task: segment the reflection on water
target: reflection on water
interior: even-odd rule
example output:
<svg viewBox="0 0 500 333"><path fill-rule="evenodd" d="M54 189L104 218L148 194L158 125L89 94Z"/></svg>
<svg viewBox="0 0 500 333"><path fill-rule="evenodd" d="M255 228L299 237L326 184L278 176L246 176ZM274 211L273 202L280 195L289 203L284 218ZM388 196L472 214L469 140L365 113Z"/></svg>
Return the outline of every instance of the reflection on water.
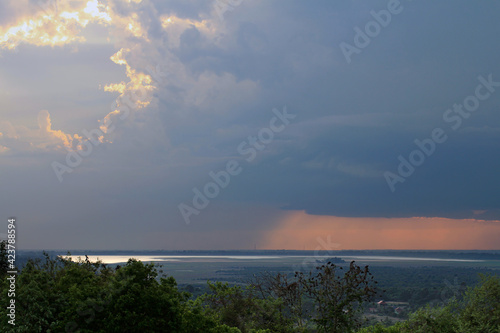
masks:
<svg viewBox="0 0 500 333"><path fill-rule="evenodd" d="M315 256L282 256L262 255L258 256L244 255L131 255L127 256L121 255L93 255L88 256L89 260L94 261L100 260L104 263L109 264L123 263L127 262L130 257L145 262L175 262L192 261L193 259L210 261L214 259L221 260L280 260L290 258L300 258L323 259L328 257L323 256L319 257ZM430 261L453 262L484 262L484 260L436 258L410 257L384 256L336 256L347 261L353 260L372 261ZM70 256L75 260L80 256Z"/></svg>

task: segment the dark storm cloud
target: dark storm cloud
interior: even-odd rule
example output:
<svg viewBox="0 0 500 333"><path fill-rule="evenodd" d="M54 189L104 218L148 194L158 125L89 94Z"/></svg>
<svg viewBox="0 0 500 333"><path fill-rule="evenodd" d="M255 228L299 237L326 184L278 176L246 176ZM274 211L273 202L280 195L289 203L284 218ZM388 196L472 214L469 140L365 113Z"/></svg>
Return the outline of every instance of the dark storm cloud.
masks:
<svg viewBox="0 0 500 333"><path fill-rule="evenodd" d="M355 45L355 27L362 29L374 19L371 11L386 10L390 1L243 1L220 20L214 12L215 1L153 1L137 4L115 3L116 14L125 17L135 12L149 39L112 34L114 45L80 44L77 49L21 45L15 52L1 50L4 66L0 64L4 122L0 122L0 146L12 146L10 153L1 155L2 186L13 189L14 195L3 194L2 205L17 212L33 229L25 237L34 243L40 233L59 246L114 248L160 246L161 240L150 246L146 237L157 232L210 231L238 230L260 231L272 227L277 213L268 207L286 210L304 210L308 213L350 217L426 217L475 218L479 210L481 219L500 219L499 182L500 88L492 93L454 132L442 114L474 93L480 75L500 82L498 37L500 30L497 2L440 1L401 1L402 11L347 63L339 44L343 42ZM130 67L144 72L148 67L169 69L165 79L155 83L154 102L145 109L133 111L128 119L118 122L109 142L98 146L60 184L50 167L52 161L64 162L66 152L30 152L29 138L24 141L4 134L12 127L28 137L38 130L35 117L42 108L51 113L52 129L72 133L99 127L97 120L107 115L118 93L104 93L98 86L125 80L125 66L113 63L109 58L122 47L131 51L124 55ZM187 227L177 207L181 202L192 204L193 190L211 181L209 172L222 170L229 159L238 161L244 169ZM407 158L417 147L413 141L428 139L435 128L443 128L448 138L392 193L383 172L397 173L400 155ZM250 161L237 150L240 144L269 126L273 108L284 109L297 116ZM163 19L170 16L178 18L169 31ZM179 243L178 247L195 248L202 243Z"/></svg>

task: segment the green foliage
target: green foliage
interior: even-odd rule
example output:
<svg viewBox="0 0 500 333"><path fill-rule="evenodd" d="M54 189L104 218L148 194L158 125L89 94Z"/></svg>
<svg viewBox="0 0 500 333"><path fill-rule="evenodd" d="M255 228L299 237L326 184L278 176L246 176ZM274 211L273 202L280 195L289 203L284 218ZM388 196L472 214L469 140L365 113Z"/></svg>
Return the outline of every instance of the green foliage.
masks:
<svg viewBox="0 0 500 333"><path fill-rule="evenodd" d="M500 278L497 276L490 276L480 275L481 282L477 287L468 289L465 296L464 305L459 317L460 330L473 333L478 332L500 332Z"/></svg>
<svg viewBox="0 0 500 333"><path fill-rule="evenodd" d="M360 314L362 310L362 303L371 299L375 294L375 283L367 267L361 268L351 262L348 270L344 272L342 267L329 262L324 265L316 267L316 271L308 274L301 272L296 272L295 277L291 278L284 274L273 275L269 273L265 273L255 278L252 284L262 297L282 300L283 309L280 304L279 311L282 316L293 323L294 332L314 330L321 332L348 332L360 326Z"/></svg>
<svg viewBox="0 0 500 333"><path fill-rule="evenodd" d="M280 318L289 324L292 323L295 328L295 331L299 331L305 327L306 305L304 286L295 279L288 278L288 275L279 273L275 275L265 272L258 276L255 276L251 284L255 291L259 294L262 299L272 299L279 300L278 307Z"/></svg>
<svg viewBox="0 0 500 333"><path fill-rule="evenodd" d="M361 333L397 333L401 332L399 324L394 326L388 327L383 326L383 325L379 323L373 326L364 328L356 332Z"/></svg>
<svg viewBox="0 0 500 333"><path fill-rule="evenodd" d="M393 301L409 302L414 310L429 304L443 305L448 300L454 297L459 298L463 295L468 285L473 286L479 283L478 272L482 272L487 273L492 271L488 269L454 266L429 266L423 267L389 266L385 267L379 266L370 267L371 272L377 279L379 288L384 291L380 298Z"/></svg>
<svg viewBox="0 0 500 333"><path fill-rule="evenodd" d="M147 264L131 259L124 267L114 270L99 262L93 263L88 260L75 262L66 258L51 258L46 254L44 260L29 260L17 278L16 293L16 326L8 325L6 317L7 298L2 297L0 313L2 320L0 324L0 332L121 332L240 332L231 328L220 325L212 318L206 317L201 305L188 301L189 294L178 290L175 279L159 277L154 264ZM6 295L7 290L6 278L0 283L2 295Z"/></svg>
<svg viewBox="0 0 500 333"><path fill-rule="evenodd" d="M270 274L246 287L217 282L208 284L210 292L195 299L188 293L179 289L174 278L160 275L156 266L131 259L123 267L111 268L100 262L91 262L87 259L75 261L63 257L52 258L47 254L41 259L29 260L16 278L16 326L8 325L7 308L10 297L4 297L10 288L5 273L0 282L0 332L65 332L96 333L121 332L163 332L186 333L197 332L220 333L320 332L352 332L359 327L363 302L368 301L375 293L373 278L367 268L360 268L352 262L345 272L339 266L329 263L308 274L298 273L293 278L283 274L274 276ZM402 333L500 332L500 277L482 275L476 288L469 288L463 297L453 298L444 305L422 308L410 315L409 319L389 327L379 324L361 329L359 333ZM6 253L5 245L0 245L0 269Z"/></svg>
<svg viewBox="0 0 500 333"><path fill-rule="evenodd" d="M400 332L430 333L449 333L458 332L457 327L456 315L452 311L450 306L445 307L428 307L420 309L411 315L409 319L402 324L399 328Z"/></svg>
<svg viewBox="0 0 500 333"><path fill-rule="evenodd" d="M17 332L46 332L54 329L59 321L60 310L66 306L62 293L56 291L57 274L63 267L64 263L58 260L51 260L47 254L45 254L45 260L32 260L27 263L21 274L17 276L16 285L16 322Z"/></svg>
<svg viewBox="0 0 500 333"><path fill-rule="evenodd" d="M1 276L2 280L7 273L8 269L8 261L7 242L5 241L0 241L0 278Z"/></svg>
<svg viewBox="0 0 500 333"><path fill-rule="evenodd" d="M106 332L126 332L132 329L138 332L161 332L168 331L179 332L182 326L183 318L183 305L187 299L187 295L179 292L174 278L161 278L159 283L156 279L157 273L153 264L147 264L131 259L125 266L118 270L110 284L111 292L107 295L102 305L104 309L99 312L99 319L103 319L100 327L104 327ZM98 302L94 303L100 306Z"/></svg>
<svg viewBox="0 0 500 333"><path fill-rule="evenodd" d="M375 332L430 333L496 333L500 332L500 278L497 276L487 276L481 275L479 285L474 288L468 289L463 300L451 299L447 305L440 307L438 306L421 308L411 315L407 321L400 323L388 328L378 325L363 329L357 332L364 333Z"/></svg>
<svg viewBox="0 0 500 333"><path fill-rule="evenodd" d="M312 298L316 306L316 315L313 319L317 324L319 332L348 332L360 326L359 314L362 309L361 304L366 301L369 301L376 293L374 285L373 277L369 271L368 266L362 268L358 266L352 261L349 266L349 270L343 273L339 271L344 269L330 262L317 268L317 274L311 272L308 277L302 272L297 273L299 284L303 285L307 295Z"/></svg>
<svg viewBox="0 0 500 333"><path fill-rule="evenodd" d="M199 301L207 305L206 314L214 318L221 323L233 327L237 327L242 333L251 332L267 332L264 330L269 329L273 332L291 332L290 321L284 318L279 310L281 305L281 300L277 299L267 298L263 299L256 297L255 290L251 287L229 286L229 284L220 282L212 283L208 282L211 293L200 297Z"/></svg>

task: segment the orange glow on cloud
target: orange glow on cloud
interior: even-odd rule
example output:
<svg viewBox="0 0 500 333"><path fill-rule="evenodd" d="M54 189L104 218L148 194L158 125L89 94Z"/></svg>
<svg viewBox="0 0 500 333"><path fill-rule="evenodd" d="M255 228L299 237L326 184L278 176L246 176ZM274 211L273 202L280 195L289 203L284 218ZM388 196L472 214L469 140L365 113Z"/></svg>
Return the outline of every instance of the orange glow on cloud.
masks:
<svg viewBox="0 0 500 333"><path fill-rule="evenodd" d="M107 24L111 22L111 17L105 12L109 9L99 5L97 0L91 0L86 3L82 2L83 6L79 8L72 8L65 2L61 2L59 6L67 5L57 11L48 12L40 11L36 16L19 20L15 25L6 28L0 27L0 47L10 49L14 49L21 43L26 43L41 46L59 46L74 42L81 42L85 40L84 37L78 35L82 28L86 27L90 22L98 22L103 24Z"/></svg>
<svg viewBox="0 0 500 333"><path fill-rule="evenodd" d="M49 112L46 110L41 110L38 115L38 124L41 132L60 140L65 147L71 148L72 137L69 135L59 130L54 130L53 131Z"/></svg>
<svg viewBox="0 0 500 333"><path fill-rule="evenodd" d="M33 151L64 150L81 149L82 137L76 134L71 135L59 130L52 129L52 124L50 115L47 110L41 110L38 114L37 118L38 128L35 129L24 126L14 126L9 122L6 121L0 122L0 140L5 138L16 147L16 150L25 151ZM0 144L0 153L6 153L11 151L10 147L6 147Z"/></svg>
<svg viewBox="0 0 500 333"><path fill-rule="evenodd" d="M202 32L204 34L213 38L217 35L216 22L207 19L199 20L195 20L187 18L182 18L172 15L170 16L163 16L161 19L162 28L169 33L169 40L168 42L171 47L175 48L179 47L181 35L188 29L192 26L196 27L198 31Z"/></svg>
<svg viewBox="0 0 500 333"><path fill-rule="evenodd" d="M346 218L342 217L309 215L303 211L295 211L289 213L278 222L276 228L267 232L263 242L264 248L273 249L299 249L318 250L351 249L500 249L500 221L487 221L468 219L424 218L420 217L404 218ZM325 248L327 237L330 244L335 244L335 248Z"/></svg>
<svg viewBox="0 0 500 333"><path fill-rule="evenodd" d="M46 7L40 3L8 24L0 27L0 49L14 50L22 44L53 47L86 42L82 32L91 23L109 27L109 32L121 42L120 49L109 58L118 65L124 65L128 80L103 85L104 91L120 93L116 100L116 109L112 110L100 121L99 127L103 133L108 134L108 125L112 123L112 118L119 116L124 121L130 109L134 111L148 107L154 102L153 91L158 88L150 75L145 74L140 63L158 65L163 59L146 58L141 61L145 54L145 45L154 47L156 41L148 36L148 30L141 22L141 11L123 13L114 1L106 4L97 0L73 1L59 1L49 2ZM48 111L43 111L39 118L40 129L36 134L27 129L18 132L24 135L22 147L30 150L37 149L49 150L62 148L82 150L82 138L76 135L72 136L61 131L52 130ZM255 89L253 83L246 80L239 83L232 76L225 74L220 77L221 83L229 87L221 87L212 83L220 78L203 72L198 82L188 84L186 100L198 106L205 104L207 99L214 95L213 90L218 88L227 92L229 88L238 87L243 91L253 93ZM168 43L171 48L179 46L182 33L193 26L217 42L219 23L208 18L197 20L182 18L172 15L161 17L162 28L169 33ZM170 61L174 72L179 76L186 78L179 61ZM134 7L143 0L121 0ZM112 142L109 138L102 136L98 138L101 142ZM0 146L0 153L8 152L10 147ZM243 102L238 97L238 103Z"/></svg>
<svg viewBox="0 0 500 333"><path fill-rule="evenodd" d="M156 88L152 85L153 81L151 76L137 71L130 67L124 56L124 52L130 52L130 49L122 49L109 58L117 64L126 66L126 71L127 77L131 80L127 83L122 81L121 83L109 84L104 87L104 90L110 92L119 92L122 96L127 92L134 92L136 108L143 108L149 105L151 100L151 95L148 93Z"/></svg>
<svg viewBox="0 0 500 333"><path fill-rule="evenodd" d="M0 26L0 48L12 50L17 48L22 43L40 46L61 46L75 42L84 42L85 38L80 35L83 29L90 23L95 23L107 26L114 26L117 31L125 32L125 35L142 38L149 43L146 30L142 27L137 13L132 13L128 16L122 16L114 13L111 7L103 5L97 0L79 2L57 1L57 7L40 10L30 17L20 17L15 23L8 26ZM123 48L110 57L112 61L120 65L125 65L129 81L109 84L104 86L104 91L118 92L121 97L127 96L136 109L146 108L151 102L152 98L151 92L155 89L151 76L136 70L130 66L125 57L132 50ZM51 129L50 117L47 111L42 111L38 119L42 135L35 136L49 137L55 140L62 141L62 146L71 149L82 149L80 137L70 135ZM42 143L34 142L29 144L32 149L40 148L45 149L62 147L42 139ZM106 125L112 116L120 112L115 110L105 116L101 129L106 133ZM128 2L140 3L142 0L128 0ZM104 142L104 138L100 136L99 141ZM0 152L6 152L2 145ZM77 140L73 144L73 139Z"/></svg>

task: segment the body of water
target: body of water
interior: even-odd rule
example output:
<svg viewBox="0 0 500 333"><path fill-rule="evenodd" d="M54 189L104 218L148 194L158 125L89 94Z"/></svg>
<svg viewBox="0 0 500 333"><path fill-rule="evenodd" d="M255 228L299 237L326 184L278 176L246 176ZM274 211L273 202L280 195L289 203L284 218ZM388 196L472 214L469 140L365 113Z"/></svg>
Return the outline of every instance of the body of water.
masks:
<svg viewBox="0 0 500 333"><path fill-rule="evenodd" d="M259 261L266 260L277 261L289 259L311 259L324 260L333 256L297 256L257 255L109 255L92 255L88 256L89 260L94 261L100 260L104 263L111 264L126 263L131 257L144 262L181 262L204 261L208 262L213 261L242 261L255 260ZM353 260L358 261L388 261L419 261L464 262L484 262L484 260L464 259L442 258L408 257L400 256L335 256L349 262ZM75 260L80 256L70 256ZM86 258L83 255L82 259Z"/></svg>

